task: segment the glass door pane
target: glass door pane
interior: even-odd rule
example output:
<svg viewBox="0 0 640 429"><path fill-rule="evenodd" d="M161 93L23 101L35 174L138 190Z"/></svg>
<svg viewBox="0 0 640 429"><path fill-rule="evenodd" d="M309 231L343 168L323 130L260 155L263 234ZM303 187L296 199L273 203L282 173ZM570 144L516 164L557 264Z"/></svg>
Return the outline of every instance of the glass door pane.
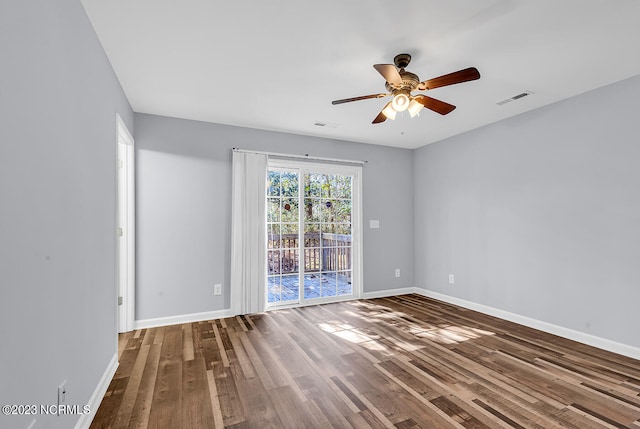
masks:
<svg viewBox="0 0 640 429"><path fill-rule="evenodd" d="M268 173L267 208L267 302L271 304L287 303L287 304L299 302L300 275L299 210L299 174L297 170L277 169L271 168Z"/></svg>
<svg viewBox="0 0 640 429"><path fill-rule="evenodd" d="M352 295L352 226L351 222L353 177L349 175L331 174L309 171L304 173L304 254L303 299L310 299Z"/></svg>

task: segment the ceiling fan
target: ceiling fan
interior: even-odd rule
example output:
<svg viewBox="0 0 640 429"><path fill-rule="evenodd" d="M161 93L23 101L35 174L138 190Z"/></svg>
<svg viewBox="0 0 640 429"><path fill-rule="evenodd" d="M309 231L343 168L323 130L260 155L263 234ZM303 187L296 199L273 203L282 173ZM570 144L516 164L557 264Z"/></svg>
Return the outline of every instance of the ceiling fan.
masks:
<svg viewBox="0 0 640 429"><path fill-rule="evenodd" d="M418 115L421 109L425 107L442 115L446 115L454 110L456 106L427 96L423 94L411 95L412 91L424 91L446 86L479 79L480 75L477 69L473 67L468 68L427 80L421 82L417 75L405 70L411 60L411 55L405 53L394 56L394 64L376 64L372 66L385 78L387 93L374 94L331 101L333 105L374 98L380 98L393 95L393 100L389 101L372 122L374 124L384 122L387 118L394 120L397 112L408 110L412 118Z"/></svg>

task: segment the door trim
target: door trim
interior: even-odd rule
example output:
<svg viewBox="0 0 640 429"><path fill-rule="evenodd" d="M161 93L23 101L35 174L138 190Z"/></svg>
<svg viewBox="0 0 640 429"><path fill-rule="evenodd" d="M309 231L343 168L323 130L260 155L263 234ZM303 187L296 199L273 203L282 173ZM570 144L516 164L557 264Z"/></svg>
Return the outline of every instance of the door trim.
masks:
<svg viewBox="0 0 640 429"><path fill-rule="evenodd" d="M116 302L118 326L118 332L127 332L134 329L135 315L135 154L134 139L120 116L116 112L116 172L117 184L116 188L117 224L116 234L117 246L117 289ZM119 305L119 297L122 297L122 305Z"/></svg>

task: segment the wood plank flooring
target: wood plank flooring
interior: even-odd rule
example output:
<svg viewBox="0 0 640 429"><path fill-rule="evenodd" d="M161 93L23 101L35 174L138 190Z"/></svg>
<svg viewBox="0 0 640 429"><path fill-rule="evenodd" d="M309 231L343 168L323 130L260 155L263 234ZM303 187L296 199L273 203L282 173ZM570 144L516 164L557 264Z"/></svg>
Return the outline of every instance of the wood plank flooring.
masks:
<svg viewBox="0 0 640 429"><path fill-rule="evenodd" d="M414 294L395 297L337 303L136 331L120 336L120 365L90 428L376 428L418 429L423 428L571 428L576 429L621 428L640 429L640 361L601 350Z"/></svg>

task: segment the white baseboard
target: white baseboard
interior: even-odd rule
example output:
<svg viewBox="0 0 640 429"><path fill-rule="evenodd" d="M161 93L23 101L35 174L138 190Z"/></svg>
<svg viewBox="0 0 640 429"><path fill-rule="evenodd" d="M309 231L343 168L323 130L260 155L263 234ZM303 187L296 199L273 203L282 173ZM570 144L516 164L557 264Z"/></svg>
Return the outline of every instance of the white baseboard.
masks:
<svg viewBox="0 0 640 429"><path fill-rule="evenodd" d="M224 309L215 311L164 317L136 320L134 323L134 329L144 329L178 324L198 322L203 321L231 317L236 315L231 309ZM393 296L405 294L418 293L418 289L413 287L408 288L369 292L363 292L361 298L368 299ZM287 306L272 308L274 309L281 309L288 308ZM295 305L291 307L297 307L300 305Z"/></svg>
<svg viewBox="0 0 640 429"><path fill-rule="evenodd" d="M115 374L118 367L118 356L116 352L108 365L91 397L88 402L90 413L81 415L75 426L75 429L87 429L89 428L105 394Z"/></svg>
<svg viewBox="0 0 640 429"><path fill-rule="evenodd" d="M206 312L196 313L174 316L155 318L150 319L136 320L134 324L134 329L144 329L177 324L190 323L216 319L231 317L234 315L230 308L229 309L221 310Z"/></svg>
<svg viewBox="0 0 640 429"><path fill-rule="evenodd" d="M380 298L414 293L476 311L559 336L615 353L636 359L640 359L640 348L628 345L567 328L477 303L469 301L421 288L412 287L397 289L390 289L381 291L363 292L361 298L366 299ZM143 329L176 324L189 323L229 317L233 318L234 314L231 309L222 310L141 320L135 321L135 329Z"/></svg>
<svg viewBox="0 0 640 429"><path fill-rule="evenodd" d="M362 299L368 299L381 298L393 296L401 295L405 294L418 293L418 289L413 287L408 287L410 288L392 289L380 291L364 292L362 294Z"/></svg>
<svg viewBox="0 0 640 429"><path fill-rule="evenodd" d="M615 353L636 359L640 359L640 348L613 341L542 321L480 304L428 290L420 288L415 288L414 292L418 294L489 315L516 323L545 332L556 335L585 344Z"/></svg>

